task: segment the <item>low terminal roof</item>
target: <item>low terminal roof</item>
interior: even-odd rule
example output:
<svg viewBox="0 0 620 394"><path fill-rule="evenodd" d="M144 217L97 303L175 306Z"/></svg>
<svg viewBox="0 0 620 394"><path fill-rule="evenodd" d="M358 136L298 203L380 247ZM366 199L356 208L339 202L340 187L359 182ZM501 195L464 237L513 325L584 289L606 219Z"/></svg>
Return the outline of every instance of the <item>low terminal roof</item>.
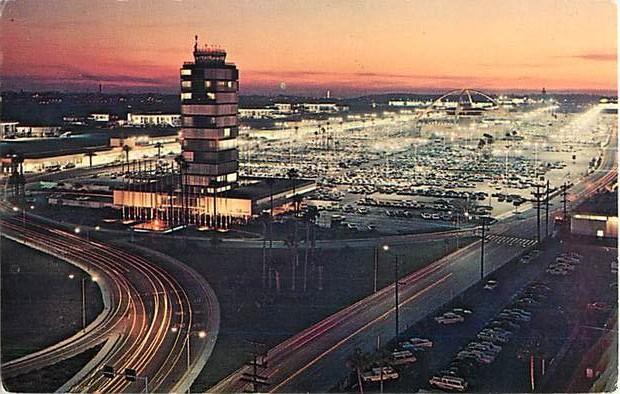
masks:
<svg viewBox="0 0 620 394"><path fill-rule="evenodd" d="M272 193L275 195L293 189L293 187L300 188L314 183L314 180L304 179L276 178L247 177L242 179L241 185L234 189L224 192L224 196L232 198L245 198L255 200L261 199L267 197ZM268 182L269 179L273 180L273 185L270 186ZM250 181L247 183L243 182L245 181Z"/></svg>

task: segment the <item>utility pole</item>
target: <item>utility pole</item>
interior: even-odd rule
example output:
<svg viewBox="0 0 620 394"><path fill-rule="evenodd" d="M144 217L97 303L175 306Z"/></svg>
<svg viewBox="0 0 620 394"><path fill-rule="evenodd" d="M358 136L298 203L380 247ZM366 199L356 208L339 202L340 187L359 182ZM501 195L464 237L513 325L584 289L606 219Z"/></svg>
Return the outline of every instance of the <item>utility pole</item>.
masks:
<svg viewBox="0 0 620 394"><path fill-rule="evenodd" d="M563 203L563 221L566 221L567 219L567 192L568 186L566 182L562 185L562 198L561 202Z"/></svg>
<svg viewBox="0 0 620 394"><path fill-rule="evenodd" d="M545 208L545 238L547 238L549 234L549 202L550 188L550 184L549 180L547 180L546 187Z"/></svg>
<svg viewBox="0 0 620 394"><path fill-rule="evenodd" d="M541 217L541 196L540 189L541 185L537 183L536 188L536 192L533 193L536 199L537 221L537 231L536 236L537 244L540 244L541 239L540 239Z"/></svg>
<svg viewBox="0 0 620 394"><path fill-rule="evenodd" d="M481 247L480 268L480 280L483 281L484 277L484 248L486 239L486 233L485 235L486 227L486 221L483 216L481 234Z"/></svg>
<svg viewBox="0 0 620 394"><path fill-rule="evenodd" d="M82 278L81 281L81 286L82 316L82 331L85 332L86 326L86 321L85 300L85 279L87 278Z"/></svg>
<svg viewBox="0 0 620 394"><path fill-rule="evenodd" d="M253 345L252 356L252 360L247 365L252 367L252 374L243 373L242 380L252 383L252 392L260 392L260 385L268 385L267 377L258 374L258 368L266 368L267 366L266 358L267 356L265 352L259 352L259 347L263 347L266 346L262 343L254 341L246 341Z"/></svg>

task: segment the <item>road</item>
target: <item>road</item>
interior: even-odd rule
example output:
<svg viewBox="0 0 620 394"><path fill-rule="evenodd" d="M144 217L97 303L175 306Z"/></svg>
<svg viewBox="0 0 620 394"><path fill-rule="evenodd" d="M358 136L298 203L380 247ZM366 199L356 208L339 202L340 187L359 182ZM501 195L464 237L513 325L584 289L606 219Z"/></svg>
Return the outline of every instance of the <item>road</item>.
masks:
<svg viewBox="0 0 620 394"><path fill-rule="evenodd" d="M391 285L319 322L267 351L267 368L259 368L259 375L266 377L268 384L259 386L260 391L279 392L324 392L332 388L345 373L345 360L357 347L369 352L375 349L377 341L386 342L394 337L394 285ZM400 331L420 320L480 280L480 240L439 260L426 267L403 278L399 287ZM485 276L494 271L526 250L522 243L524 234L529 234L533 239L536 231L536 212L532 209L518 215L509 217L495 226L491 234L508 239L513 239L518 242L487 242L485 250ZM603 161L598 170L577 182L571 191L574 206L590 196L603 186L617 182L616 143L614 135L605 153ZM209 392L239 392L253 389L242 375L251 373L250 367L243 367L210 388Z"/></svg>
<svg viewBox="0 0 620 394"><path fill-rule="evenodd" d="M120 375L110 379L102 377L100 370L103 365L110 365L120 372L127 368L135 369L140 376L148 377L148 391L168 392L186 390L203 367L214 346L219 328L219 306L213 290L197 273L180 263L173 267L155 262L123 248L89 240L29 217L24 220L21 216L3 213L0 224L3 236L62 259L86 271L96 281L103 293L104 311L86 329L63 341L40 351L5 363L1 366L3 378L15 376L67 359L99 344L106 342L101 352L77 375L81 375L66 391L139 392L145 391L145 381L129 382ZM190 354L186 353L189 341ZM198 339L198 332L203 332Z"/></svg>

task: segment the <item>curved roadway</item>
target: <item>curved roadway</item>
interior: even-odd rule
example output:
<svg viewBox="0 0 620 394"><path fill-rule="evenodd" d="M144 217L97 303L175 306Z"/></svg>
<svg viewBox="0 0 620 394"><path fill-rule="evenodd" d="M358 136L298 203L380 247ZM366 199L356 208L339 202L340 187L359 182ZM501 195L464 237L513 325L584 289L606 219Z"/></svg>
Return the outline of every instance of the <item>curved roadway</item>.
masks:
<svg viewBox="0 0 620 394"><path fill-rule="evenodd" d="M96 280L103 294L104 310L85 330L57 344L29 355L2 364L2 377L16 376L72 357L103 342L108 342L91 363L80 373L81 377L69 387L62 387L67 391L90 392L140 392L146 389L144 379L129 383L121 374L110 379L102 376L100 370L103 365L111 365L120 373L126 368L135 369L140 376L148 377L148 391L166 392L187 389L204 365L213 348L219 329L219 307L214 293L203 279L192 270L178 262L167 270L137 254L98 242L86 240L76 235L37 221L4 214L0 221L0 226L3 236L62 259L83 269ZM200 338L192 339L200 332ZM188 355L188 341L191 348Z"/></svg>

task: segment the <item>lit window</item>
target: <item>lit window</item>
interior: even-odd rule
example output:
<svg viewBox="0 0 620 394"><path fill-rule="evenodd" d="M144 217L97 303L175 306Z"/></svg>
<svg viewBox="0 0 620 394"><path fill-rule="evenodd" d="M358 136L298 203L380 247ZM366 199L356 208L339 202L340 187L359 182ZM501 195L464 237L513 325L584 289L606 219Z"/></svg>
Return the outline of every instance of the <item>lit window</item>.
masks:
<svg viewBox="0 0 620 394"><path fill-rule="evenodd" d="M181 93L181 100L191 99L192 97L192 93Z"/></svg>
<svg viewBox="0 0 620 394"><path fill-rule="evenodd" d="M604 231L602 230L597 230L596 235L599 238L603 238L604 236Z"/></svg>
<svg viewBox="0 0 620 394"><path fill-rule="evenodd" d="M231 132L230 128L224 128L223 133L224 131L224 137L228 137L230 136Z"/></svg>
<svg viewBox="0 0 620 394"><path fill-rule="evenodd" d="M191 88L192 83L190 82L192 81L182 81L181 84L182 87L187 88Z"/></svg>
<svg viewBox="0 0 620 394"><path fill-rule="evenodd" d="M207 98L211 100L215 100L216 96L215 93L207 93Z"/></svg>
<svg viewBox="0 0 620 394"><path fill-rule="evenodd" d="M192 70L190 69L181 69L181 75L192 75Z"/></svg>
<svg viewBox="0 0 620 394"><path fill-rule="evenodd" d="M211 88L211 81L207 80L205 80L205 87L209 88L210 86Z"/></svg>
<svg viewBox="0 0 620 394"><path fill-rule="evenodd" d="M228 88L232 88L233 86L233 81L229 81L228 80L227 85Z"/></svg>

